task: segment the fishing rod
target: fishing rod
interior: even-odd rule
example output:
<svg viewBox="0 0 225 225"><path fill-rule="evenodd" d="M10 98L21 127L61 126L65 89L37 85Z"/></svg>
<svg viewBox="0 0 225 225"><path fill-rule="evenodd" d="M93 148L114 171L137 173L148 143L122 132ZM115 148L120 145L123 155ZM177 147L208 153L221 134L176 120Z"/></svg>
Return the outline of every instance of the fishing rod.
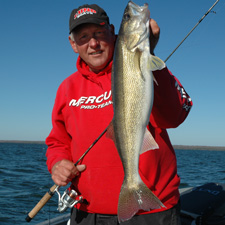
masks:
<svg viewBox="0 0 225 225"><path fill-rule="evenodd" d="M180 46L187 38L194 30L203 20L209 13L219 1L220 0L217 0L211 7L203 16L198 22L192 29L185 37L178 45L168 57L166 58L164 62L166 62L175 52Z"/></svg>
<svg viewBox="0 0 225 225"><path fill-rule="evenodd" d="M64 212L67 208L71 208L75 205L82 202L83 201L83 197L78 195L76 191L72 189L70 190L66 189L63 195L60 194L59 191L60 186L55 184L49 189L49 190L36 205L31 211L30 211L25 219L28 222L30 222L37 214L43 207L52 197L55 193L55 191L58 195L58 211L60 212ZM90 146L77 161L74 165L77 166L78 164L92 148L106 132L108 127L99 135L99 136ZM79 199L76 198L80 197L79 198Z"/></svg>

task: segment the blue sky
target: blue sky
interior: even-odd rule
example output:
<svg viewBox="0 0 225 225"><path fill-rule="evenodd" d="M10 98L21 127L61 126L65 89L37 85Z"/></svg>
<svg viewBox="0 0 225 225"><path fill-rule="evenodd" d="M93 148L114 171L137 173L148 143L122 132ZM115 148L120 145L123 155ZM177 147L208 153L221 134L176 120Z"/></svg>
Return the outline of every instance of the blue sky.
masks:
<svg viewBox="0 0 225 225"><path fill-rule="evenodd" d="M5 1L1 0L0 5L0 47L0 102L1 106L0 115L0 140L45 140L51 129L51 113L57 89L61 82L68 76L76 71L76 63L77 55L73 52L68 40L68 24L70 12L75 8L84 3L96 3L105 9L110 18L110 22L115 25L117 31L118 31L127 0L102 1L58 0L9 0ZM225 2L220 0L213 10L216 14L210 13L167 62L167 66L180 81L193 100L194 105L186 121L177 128L168 130L173 144L196 145L225 146L225 73L224 69L225 37ZM160 40L155 51L156 55L165 60L172 51L213 4L216 0L175 0L171 1L159 0L136 0L135 3L142 5L147 1L151 12L151 17L157 21L161 29Z"/></svg>

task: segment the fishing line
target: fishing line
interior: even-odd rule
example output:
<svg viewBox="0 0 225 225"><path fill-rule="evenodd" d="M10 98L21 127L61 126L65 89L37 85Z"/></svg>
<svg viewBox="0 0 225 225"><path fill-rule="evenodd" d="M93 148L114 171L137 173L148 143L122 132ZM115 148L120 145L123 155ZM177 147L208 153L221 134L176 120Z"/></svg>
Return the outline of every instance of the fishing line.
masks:
<svg viewBox="0 0 225 225"><path fill-rule="evenodd" d="M216 13L219 13L225 5L225 0L222 5L221 4L220 8L217 9Z"/></svg>
<svg viewBox="0 0 225 225"><path fill-rule="evenodd" d="M213 43L215 40L215 38L218 43L218 35L211 35L214 34L218 34L217 31L218 33L221 29L222 28L217 26L213 25L216 24L220 21L221 11L225 5L225 3L224 1L222 5L218 5L215 11L213 10L212 10L208 13L212 15L207 18L207 23L201 24L203 25L199 28L201 31L202 32L197 32L193 34L194 36L194 40L192 35L191 43L187 41L185 45L182 46L182 49L186 49L192 47L192 48L195 47L196 52L198 49L197 50L198 47L208 45L209 42ZM217 17L215 16L213 15L217 15ZM224 43L222 39L221 42L223 42Z"/></svg>
<svg viewBox="0 0 225 225"><path fill-rule="evenodd" d="M223 22L224 23L219 26L215 26L215 24L221 23L221 17L223 17L224 10L223 12L220 10L223 10L225 5L225 2L221 2L220 6L218 3L216 10L215 11L211 10L209 13L213 16L209 16L207 19L207 23L201 24L203 25L199 28L201 32L197 32L192 35L195 35L191 42L187 42L182 48L184 48L185 45L185 48L194 47L192 46L196 47L195 50L195 51L199 50L197 48L201 46L203 47L203 50L200 51L207 51L209 50L204 48L204 46L208 46L209 43L214 43L216 40L217 44L219 43L224 43L224 41L220 35L220 34L222 31L221 26L222 28L225 24L223 20ZM204 54L203 52L201 53Z"/></svg>
<svg viewBox="0 0 225 225"><path fill-rule="evenodd" d="M172 52L165 60L165 62L170 58L181 45L188 37L196 28L204 19L212 10L219 1L220 0L217 0L211 7L203 16L191 30L185 37Z"/></svg>

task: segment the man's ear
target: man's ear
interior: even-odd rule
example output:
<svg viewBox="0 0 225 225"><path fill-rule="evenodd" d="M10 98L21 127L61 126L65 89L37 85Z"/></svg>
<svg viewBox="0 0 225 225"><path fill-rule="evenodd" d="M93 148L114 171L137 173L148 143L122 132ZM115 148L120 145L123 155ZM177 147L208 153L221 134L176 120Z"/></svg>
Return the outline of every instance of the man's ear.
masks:
<svg viewBox="0 0 225 225"><path fill-rule="evenodd" d="M110 24L111 32L111 33L115 35L115 28L113 24Z"/></svg>
<svg viewBox="0 0 225 225"><path fill-rule="evenodd" d="M75 53L78 53L77 47L75 41L74 42L71 38L71 36L69 36L69 41L71 46Z"/></svg>
<svg viewBox="0 0 225 225"><path fill-rule="evenodd" d="M111 24L110 27L110 31L113 36L114 40L115 41L116 41L116 37L117 37L115 34L115 28L113 24Z"/></svg>

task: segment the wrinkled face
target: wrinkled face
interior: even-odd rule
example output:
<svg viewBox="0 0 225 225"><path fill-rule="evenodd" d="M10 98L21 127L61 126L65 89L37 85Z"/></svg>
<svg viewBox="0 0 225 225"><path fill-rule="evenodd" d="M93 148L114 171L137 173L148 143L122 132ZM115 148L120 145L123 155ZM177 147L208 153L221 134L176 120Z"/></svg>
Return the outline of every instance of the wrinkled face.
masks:
<svg viewBox="0 0 225 225"><path fill-rule="evenodd" d="M113 57L114 48L115 40L114 27L113 25L109 26L102 26L95 24L84 24L77 27L74 33L73 31L74 37L74 41L70 38L70 43L74 51L79 54L82 59L89 65L90 70L96 73L100 72L100 71L106 67Z"/></svg>

